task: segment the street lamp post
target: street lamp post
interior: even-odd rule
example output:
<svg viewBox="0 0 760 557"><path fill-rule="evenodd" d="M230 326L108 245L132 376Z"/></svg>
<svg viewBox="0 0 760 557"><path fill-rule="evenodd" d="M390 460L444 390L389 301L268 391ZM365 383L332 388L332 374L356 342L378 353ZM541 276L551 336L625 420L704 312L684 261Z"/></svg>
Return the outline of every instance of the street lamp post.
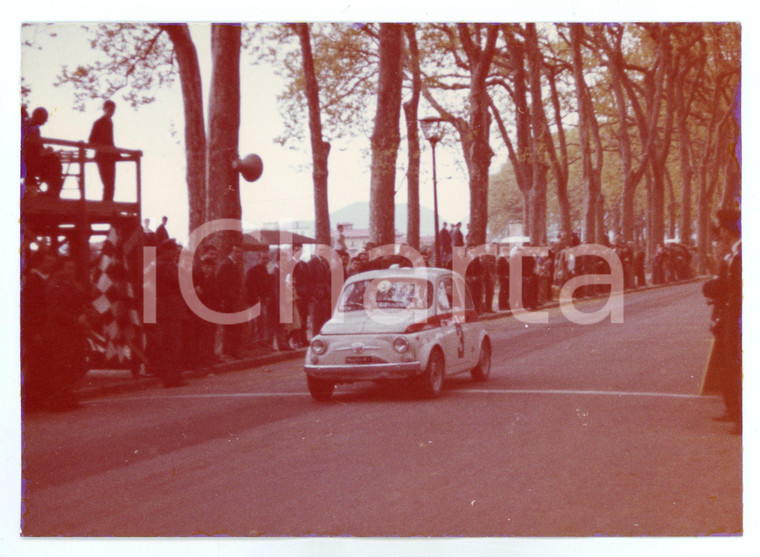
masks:
<svg viewBox="0 0 760 557"><path fill-rule="evenodd" d="M444 132L444 126L446 122L444 119L435 117L428 117L419 120L423 134L430 143L432 151L433 173L434 211L434 242L435 262L436 268L441 265L439 241L439 224L438 211L435 148L438 142L442 139Z"/></svg>

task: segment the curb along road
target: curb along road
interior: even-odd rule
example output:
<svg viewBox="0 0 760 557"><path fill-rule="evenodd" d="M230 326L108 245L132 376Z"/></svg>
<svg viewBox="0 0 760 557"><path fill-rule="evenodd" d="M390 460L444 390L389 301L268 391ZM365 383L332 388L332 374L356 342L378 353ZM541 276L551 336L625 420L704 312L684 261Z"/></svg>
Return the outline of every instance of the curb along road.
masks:
<svg viewBox="0 0 760 557"><path fill-rule="evenodd" d="M161 386L161 380L154 376L143 376L133 377L129 370L91 370L74 389L76 394L80 400L92 399L97 397L141 390ZM224 362L207 367L186 371L184 375L186 379L200 378L212 374L219 374L250 369L305 357L306 349L302 348ZM709 276L700 276L692 279L658 285L648 285L640 288L625 290L629 294L691 283L706 280ZM509 309L480 315L480 320L489 321L511 316L513 312ZM543 304L540 310L559 306L559 300L551 300ZM606 294L584 298L588 300L606 297Z"/></svg>

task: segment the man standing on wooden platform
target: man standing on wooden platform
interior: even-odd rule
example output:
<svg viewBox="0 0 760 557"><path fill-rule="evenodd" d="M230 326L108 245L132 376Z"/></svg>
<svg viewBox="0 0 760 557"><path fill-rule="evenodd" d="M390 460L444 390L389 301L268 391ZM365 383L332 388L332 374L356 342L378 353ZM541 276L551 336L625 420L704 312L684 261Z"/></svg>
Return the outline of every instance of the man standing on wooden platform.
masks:
<svg viewBox="0 0 760 557"><path fill-rule="evenodd" d="M113 100L105 100L103 107L104 115L94 122L89 139L89 143L101 147L114 147L113 124L112 119L116 106ZM96 149L95 159L103 186L103 201L113 201L115 190L115 174L116 160L119 158L117 154L108 150Z"/></svg>

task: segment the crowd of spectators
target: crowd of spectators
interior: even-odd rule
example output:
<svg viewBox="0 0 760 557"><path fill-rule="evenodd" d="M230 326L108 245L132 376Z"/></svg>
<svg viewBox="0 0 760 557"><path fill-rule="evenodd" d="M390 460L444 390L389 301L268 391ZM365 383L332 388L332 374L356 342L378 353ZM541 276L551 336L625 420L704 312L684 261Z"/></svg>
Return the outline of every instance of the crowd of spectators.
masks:
<svg viewBox="0 0 760 557"><path fill-rule="evenodd" d="M62 410L78 406L72 389L87 372L87 337L91 332L95 316L87 290L78 279L74 261L69 257L59 256L48 249L30 253L25 262L21 288L21 379L23 408L27 410L42 408Z"/></svg>
<svg viewBox="0 0 760 557"><path fill-rule="evenodd" d="M191 270L196 297L208 309L227 315L259 305L259 314L243 323L218 325L191 311L180 290L181 246L168 236L166 216L154 232L147 218L143 224L144 244L156 248L155 274L156 320L144 326L146 373L158 375L167 387L183 384L182 371L246 357L252 351L284 351L304 347L330 317L333 270L330 262L318 254L304 255L303 245L262 247L255 251L244 251L239 245L222 254L214 242L202 245L193 256ZM22 350L27 386L46 385L34 391L46 396L45 389L61 392L86 370L83 341L87 328L87 305L92 301L85 298L68 261L65 265L41 254L34 259L26 273L22 296ZM567 257L566 249L580 245L577 235L565 235L538 255L525 247L494 246L474 258L469 247L463 245L458 224L441 236L453 239L441 252L442 266L452 268L452 250L461 250L470 259L464 276L476 310L480 314L520 308L512 307L516 301L510 298L512 257L521 257L521 308L534 311L557 296L560 288L571 278L588 273L609 274L609 264L601 257L579 255ZM337 236L336 250L344 279L365 271L413 264L409 259L395 254L371 258L372 242L352 256ZM653 264L653 282L690 278L691 270L689 249L671 244L657 251ZM644 254L621 242L613 247L623 266L625 289L645 285ZM62 371L52 371L41 363L52 348L65 357L56 359ZM608 285L589 285L573 292L576 297L603 294ZM427 266L434 265L434 250L422 248L421 254ZM54 330L54 318L63 321L63 311L69 324ZM45 379L51 374L62 379L58 383ZM44 333L60 336L43 340ZM56 279L59 266L65 268ZM59 347L60 338L68 350ZM65 298L65 304L53 299Z"/></svg>
<svg viewBox="0 0 760 557"><path fill-rule="evenodd" d="M157 369L179 362L183 366L206 365L219 361L242 358L251 348L281 351L304 347L330 317L332 271L328 260L319 255L304 256L303 245L277 247L266 251L243 252L238 246L226 254L220 254L215 246L210 245L196 253L192 271L197 295L206 307L222 313L238 312L260 303L259 315L242 325L213 325L184 308L175 277L181 248L171 240L163 240L158 246L158 320L154 346L149 352L159 364ZM559 289L570 279L583 274L610 274L609 264L601 257L590 255L566 256L565 249L581 245L576 234L565 235L539 256L521 247L505 249L495 245L486 253L473 257L469 256L470 250L459 237L460 233L458 223L449 231L444 223L442 237L452 239L450 245L446 240L441 252L442 266L451 268L453 249L464 249L470 260L464 276L476 310L480 314L514 309L510 294L510 259L516 255L522 258L520 307L534 311L558 296ZM393 266L412 266L411 260L399 255L386 255L370 259L370 252L376 246L369 241L359 253L350 256L339 230L334 247L340 259L344 279L361 272ZM621 242L613 247L622 263L625 289L646 285L643 252L635 252L630 244ZM585 286L576 290L573 295L578 298L609 292L609 284ZM421 249L421 255L428 266L435 264L433 250ZM689 263L673 256L670 260L673 270ZM168 270L166 261L169 257L174 260ZM667 276L684 278L680 273Z"/></svg>

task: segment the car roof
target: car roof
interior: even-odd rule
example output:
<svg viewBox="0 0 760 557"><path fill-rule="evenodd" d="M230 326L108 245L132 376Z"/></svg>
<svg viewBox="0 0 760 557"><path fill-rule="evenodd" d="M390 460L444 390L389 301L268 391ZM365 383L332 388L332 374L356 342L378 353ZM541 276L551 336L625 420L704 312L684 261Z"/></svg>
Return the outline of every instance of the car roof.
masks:
<svg viewBox="0 0 760 557"><path fill-rule="evenodd" d="M458 273L446 269L427 267L398 267L394 265L390 268L362 272L348 278L346 282L353 282L361 280L369 280L379 278L401 278L420 278L429 280L434 282L441 277L455 275L461 277Z"/></svg>

